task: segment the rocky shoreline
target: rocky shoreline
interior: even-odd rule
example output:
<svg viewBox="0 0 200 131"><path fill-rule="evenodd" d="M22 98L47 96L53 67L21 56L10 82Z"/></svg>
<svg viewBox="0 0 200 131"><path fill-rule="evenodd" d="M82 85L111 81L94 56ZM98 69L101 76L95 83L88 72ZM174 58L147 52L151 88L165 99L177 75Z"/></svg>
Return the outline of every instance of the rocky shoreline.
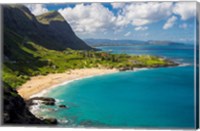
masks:
<svg viewBox="0 0 200 131"><path fill-rule="evenodd" d="M61 109L68 109L70 108L66 105L62 104L58 104L57 106L56 101L54 98L48 97L34 97L32 98L31 98L25 101L27 106L29 109L29 110L34 106L43 105L60 108ZM55 118L45 118L39 117L39 119L51 122L53 124L58 124L58 120Z"/></svg>
<svg viewBox="0 0 200 131"><path fill-rule="evenodd" d="M25 101L27 106L30 107L34 105L43 104L43 105L52 106L56 106L56 100L54 98L48 97L32 97L34 98L30 98L30 99ZM60 108L70 108L66 106L67 105L62 104L57 106Z"/></svg>
<svg viewBox="0 0 200 131"><path fill-rule="evenodd" d="M29 111L29 106L24 100L17 92L17 91L13 89L4 83L3 83L4 88L3 102L4 103L3 110L3 119L2 124L6 124L7 125L11 124L18 125L30 125L28 124L35 125L54 125L58 123L56 119L50 118L46 119L42 119L38 118L33 114Z"/></svg>
<svg viewBox="0 0 200 131"><path fill-rule="evenodd" d="M27 125L25 124L38 125L54 125L58 124L58 120L54 118L45 118L41 117L37 118L34 114L31 113L30 108L33 106L41 104L49 106L57 106L62 109L68 109L69 107L63 104L59 105L57 105L55 104L56 100L54 98L46 97L35 97L25 101L16 91L9 87L6 87L4 90L4 105L3 120L3 124L16 124L16 125L20 124L20 125L22 124Z"/></svg>

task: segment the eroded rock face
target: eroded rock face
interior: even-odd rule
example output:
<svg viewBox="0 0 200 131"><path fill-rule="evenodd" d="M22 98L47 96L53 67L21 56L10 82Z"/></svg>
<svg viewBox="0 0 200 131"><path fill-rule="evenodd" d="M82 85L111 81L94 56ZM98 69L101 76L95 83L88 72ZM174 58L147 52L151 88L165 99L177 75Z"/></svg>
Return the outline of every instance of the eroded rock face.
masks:
<svg viewBox="0 0 200 131"><path fill-rule="evenodd" d="M49 105L54 106L55 104L55 99L54 98L46 97L36 97L32 98L26 101L27 105L30 106L35 105L39 103L46 105ZM38 102L35 102L36 101Z"/></svg>
<svg viewBox="0 0 200 131"><path fill-rule="evenodd" d="M3 124L45 124L45 122L35 117L28 109L28 108L25 103L23 99L23 98L18 95L17 91L16 91L9 87L5 87L7 88L4 88L3 101Z"/></svg>
<svg viewBox="0 0 200 131"><path fill-rule="evenodd" d="M43 101L42 104L47 105L54 106L55 104L55 102L51 101Z"/></svg>

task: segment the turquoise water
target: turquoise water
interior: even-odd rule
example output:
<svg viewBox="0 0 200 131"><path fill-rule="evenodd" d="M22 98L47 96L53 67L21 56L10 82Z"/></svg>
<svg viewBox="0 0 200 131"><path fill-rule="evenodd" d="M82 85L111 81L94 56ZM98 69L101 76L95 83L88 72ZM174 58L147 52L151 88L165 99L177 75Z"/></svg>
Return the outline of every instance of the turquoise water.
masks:
<svg viewBox="0 0 200 131"><path fill-rule="evenodd" d="M83 80L78 80L51 90L46 95L60 100L59 104L66 104L70 109L61 109L54 107L55 111L42 112L41 114L50 117L55 117L61 120L68 120L68 122L60 125L62 126L79 127L83 126L96 127L114 127L137 128L194 128L194 87L193 50L192 46L186 47L181 47L176 50L172 49L168 49L170 47L148 47L138 47L137 51L135 51L135 47L116 47L102 47L103 50L113 50L114 53L121 53L122 51L129 54L146 54L148 49L148 54L153 54L173 59L181 63L188 64L185 66L151 69L134 72L129 71L127 72L122 72L82 79ZM167 49L168 51L162 51Z"/></svg>

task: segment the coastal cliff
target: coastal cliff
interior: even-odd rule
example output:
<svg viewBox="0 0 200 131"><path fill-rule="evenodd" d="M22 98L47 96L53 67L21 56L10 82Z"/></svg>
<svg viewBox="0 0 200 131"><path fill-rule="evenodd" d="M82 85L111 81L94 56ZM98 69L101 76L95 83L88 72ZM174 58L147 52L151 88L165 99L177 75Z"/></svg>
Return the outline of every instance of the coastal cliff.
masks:
<svg viewBox="0 0 200 131"><path fill-rule="evenodd" d="M3 83L3 123L1 124L8 124L25 125L29 124L33 125L53 125L57 124L57 120L53 118L50 118L46 119L40 118L40 119L35 116L29 111L29 107L30 105L26 102L24 100L18 93L17 91L13 89L8 85L5 83Z"/></svg>
<svg viewBox="0 0 200 131"><path fill-rule="evenodd" d="M17 91L16 91L10 87L6 84L4 82L3 87L4 85L3 92L3 105L4 103L3 110L3 124L46 124L46 122L37 118L31 113L26 105L26 104L23 99L20 95L18 95Z"/></svg>

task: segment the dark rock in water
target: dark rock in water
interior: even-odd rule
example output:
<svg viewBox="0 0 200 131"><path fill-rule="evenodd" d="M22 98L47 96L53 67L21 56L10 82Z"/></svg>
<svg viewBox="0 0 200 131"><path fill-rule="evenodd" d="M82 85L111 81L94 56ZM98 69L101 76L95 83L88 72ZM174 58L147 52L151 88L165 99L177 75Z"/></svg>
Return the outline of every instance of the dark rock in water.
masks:
<svg viewBox="0 0 200 131"><path fill-rule="evenodd" d="M27 105L30 106L37 104L38 103L33 102L36 101L34 100L41 101L41 103L47 105L51 105L51 106L55 105L55 99L54 98L46 97L35 97L33 98L32 98L26 101Z"/></svg>
<svg viewBox="0 0 200 131"><path fill-rule="evenodd" d="M46 97L35 97L28 100L36 100L47 101L51 101L55 102L55 99L54 98Z"/></svg>
<svg viewBox="0 0 200 131"><path fill-rule="evenodd" d="M60 108L69 108L65 105L59 105Z"/></svg>
<svg viewBox="0 0 200 131"><path fill-rule="evenodd" d="M58 124L58 123L57 119L53 118L48 118L44 119L45 122L49 124Z"/></svg>
<svg viewBox="0 0 200 131"><path fill-rule="evenodd" d="M53 106L55 105L55 102L53 101L43 101L42 104Z"/></svg>

